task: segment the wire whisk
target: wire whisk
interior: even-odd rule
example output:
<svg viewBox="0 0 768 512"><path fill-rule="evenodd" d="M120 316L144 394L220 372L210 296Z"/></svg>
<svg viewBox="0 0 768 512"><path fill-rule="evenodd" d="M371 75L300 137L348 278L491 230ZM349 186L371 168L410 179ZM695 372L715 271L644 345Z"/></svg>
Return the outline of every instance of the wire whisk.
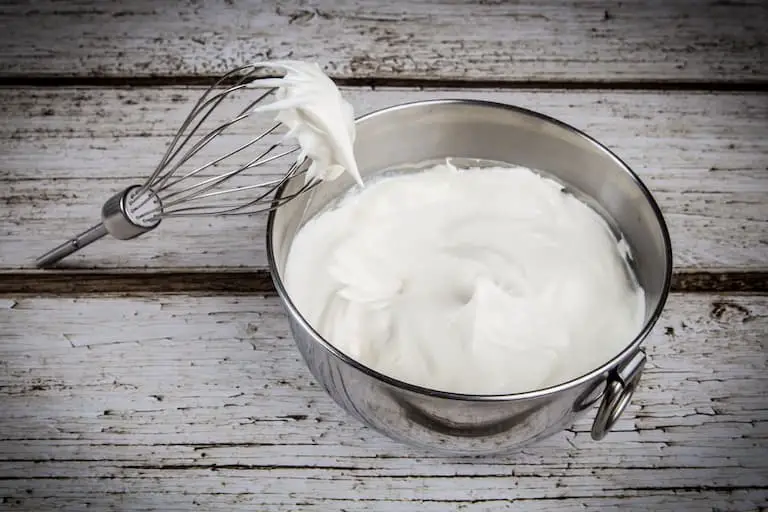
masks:
<svg viewBox="0 0 768 512"><path fill-rule="evenodd" d="M164 218L188 216L221 216L263 213L280 206L312 188L321 181L312 176L294 193L275 200L272 194L288 181L306 174L306 156L300 153L285 173L274 179L253 183L249 180L237 185L232 182L237 177L249 177L247 172L300 151L300 146L285 146L282 140L264 147L259 144L281 127L280 121L243 143L219 156L192 165L193 160L203 157L203 150L227 130L251 117L263 101L277 90L276 81L262 78L267 64L251 64L236 68L221 77L201 95L171 141L159 163L144 183L131 186L116 194L106 201L102 208L100 222L38 258L35 263L39 267L48 267L108 234L120 240L132 239L157 227ZM210 116L235 93L247 88L260 88L261 83L267 89L225 122L214 122ZM215 125L211 130L203 131L207 121ZM222 173L217 169L224 166L230 167ZM208 176L214 168L218 173Z"/></svg>

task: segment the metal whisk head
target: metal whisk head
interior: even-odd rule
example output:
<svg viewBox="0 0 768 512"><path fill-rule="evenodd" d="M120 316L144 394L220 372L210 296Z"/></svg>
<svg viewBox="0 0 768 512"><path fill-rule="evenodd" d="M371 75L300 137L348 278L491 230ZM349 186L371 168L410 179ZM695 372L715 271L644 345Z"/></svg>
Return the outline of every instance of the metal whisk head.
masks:
<svg viewBox="0 0 768 512"><path fill-rule="evenodd" d="M262 213L278 207L310 189L320 181L309 180L295 193L275 200L272 195L284 182L305 175L304 159L294 160L286 172L273 179L263 180L249 172L299 151L299 146L287 147L280 141L264 145L268 138L275 135L282 124L277 123L231 148L206 156L221 139L221 135L234 126L246 122L254 115L254 108L274 92L276 88L270 87L230 117L217 121L215 114L240 91L260 85L253 80L263 77L264 65L256 64L236 68L222 77L202 94L175 134L158 165L144 183L131 186L111 197L102 207L101 222L35 260L38 267L49 266L108 234L122 240L134 238L157 227L163 218L185 216L218 216ZM223 85L234 83L223 90Z"/></svg>

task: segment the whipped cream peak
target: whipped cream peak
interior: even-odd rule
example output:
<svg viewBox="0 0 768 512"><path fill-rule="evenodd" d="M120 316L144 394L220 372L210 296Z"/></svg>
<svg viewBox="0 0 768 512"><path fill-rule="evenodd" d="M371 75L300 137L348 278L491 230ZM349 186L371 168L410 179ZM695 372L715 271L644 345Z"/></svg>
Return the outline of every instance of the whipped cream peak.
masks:
<svg viewBox="0 0 768 512"><path fill-rule="evenodd" d="M299 311L324 338L351 357L380 372L409 383L443 391L472 394L504 394L531 391L570 380L595 369L620 353L641 330L645 316L645 297L627 261L629 245L618 239L597 212L568 192L559 183L524 168L481 168L459 169L447 162L426 170L375 178L311 219L298 231L289 251L284 278L287 290Z"/></svg>
<svg viewBox="0 0 768 512"><path fill-rule="evenodd" d="M306 176L306 181L318 180L334 180L347 171L359 186L364 186L354 155L355 127L354 108L344 99L333 81L325 74L317 63L289 60L259 62L254 65L286 71L283 77L258 79L249 83L248 87L276 88L275 101L254 107L253 112L264 112L277 111L276 120L289 128L284 138L295 138L301 147L297 162L307 158L311 160Z"/></svg>

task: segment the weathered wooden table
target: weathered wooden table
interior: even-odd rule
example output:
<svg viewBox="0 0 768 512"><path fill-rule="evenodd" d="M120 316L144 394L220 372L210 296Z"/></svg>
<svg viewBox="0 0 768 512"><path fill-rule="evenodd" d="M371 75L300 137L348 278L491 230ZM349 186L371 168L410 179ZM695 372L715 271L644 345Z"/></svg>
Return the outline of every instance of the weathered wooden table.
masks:
<svg viewBox="0 0 768 512"><path fill-rule="evenodd" d="M142 1L48 1L4 1L0 7L0 230L0 510L466 510L752 510L768 508L768 397L768 4L764 0L700 2L684 0L633 2L488 1L329 0L172 2ZM197 95L213 76L251 60L285 57L316 60L341 84L359 113L408 100L441 97L489 98L535 109L582 128L611 147L638 171L660 202L672 231L676 267L674 289L664 315L646 345L651 359L634 402L605 441L592 442L588 431L594 412L570 429L514 456L477 459L446 458L399 446L351 420L315 385L294 348L266 271L263 216L194 222L166 221L159 230L133 242L101 241L70 260L66 270L35 271L33 258L96 220L101 203L112 193L146 175Z"/></svg>

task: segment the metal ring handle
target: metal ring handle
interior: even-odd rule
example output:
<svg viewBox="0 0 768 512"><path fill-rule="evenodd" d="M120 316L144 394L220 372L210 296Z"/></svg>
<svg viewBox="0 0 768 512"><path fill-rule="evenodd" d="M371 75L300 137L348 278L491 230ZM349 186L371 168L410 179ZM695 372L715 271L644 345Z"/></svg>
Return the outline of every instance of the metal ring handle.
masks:
<svg viewBox="0 0 768 512"><path fill-rule="evenodd" d="M646 361L646 355L642 350L638 350L628 363L614 370L608 378L603 398L592 426L591 435L593 440L598 441L604 438L619 418L629 403L639 383Z"/></svg>

